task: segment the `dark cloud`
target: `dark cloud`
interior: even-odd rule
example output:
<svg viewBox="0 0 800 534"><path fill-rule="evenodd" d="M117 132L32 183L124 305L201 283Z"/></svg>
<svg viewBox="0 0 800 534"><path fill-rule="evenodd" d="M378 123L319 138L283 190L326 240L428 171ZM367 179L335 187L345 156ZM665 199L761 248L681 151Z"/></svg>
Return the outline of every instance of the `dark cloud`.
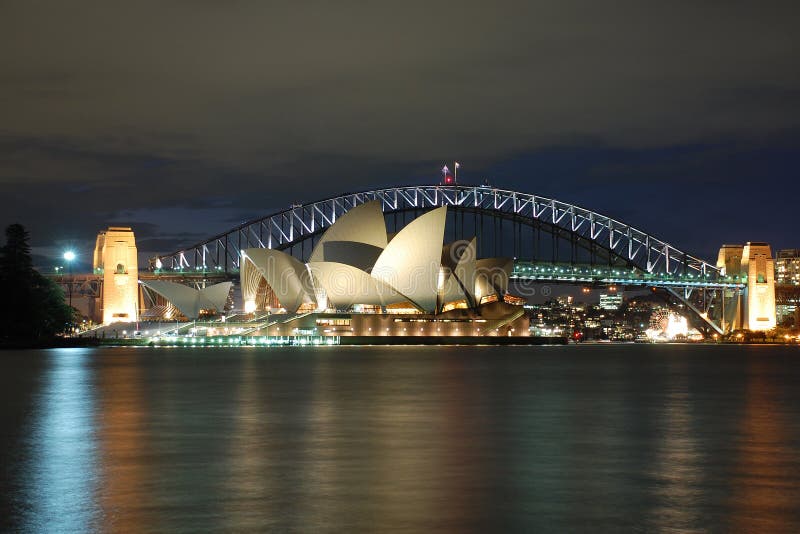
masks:
<svg viewBox="0 0 800 534"><path fill-rule="evenodd" d="M800 114L800 70L796 69L798 42L794 2L614 2L402 2L132 2L53 2L5 4L0 14L0 221L28 224L39 247L57 247L70 240L92 241L97 230L116 220L144 221L140 232L150 248L182 243L189 235L210 235L257 214L345 191L396 183L432 182L443 159L463 158L464 176L576 201L632 218L650 231L707 251L725 238L738 242L751 237L786 243L785 224L744 226L731 208L749 182L783 179L792 192L797 179ZM679 222L703 212L709 226L701 238ZM670 198L670 210L646 208L656 195ZM745 229L778 234L743 235Z"/></svg>

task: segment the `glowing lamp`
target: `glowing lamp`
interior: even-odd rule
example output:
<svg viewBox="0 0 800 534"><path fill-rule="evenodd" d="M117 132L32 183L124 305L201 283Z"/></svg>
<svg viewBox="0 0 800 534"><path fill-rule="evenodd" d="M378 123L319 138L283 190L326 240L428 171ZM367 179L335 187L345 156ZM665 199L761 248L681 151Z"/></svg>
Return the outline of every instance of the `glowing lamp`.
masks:
<svg viewBox="0 0 800 534"><path fill-rule="evenodd" d="M69 250L63 253L63 259L69 262L73 261L76 257L75 253L73 251Z"/></svg>

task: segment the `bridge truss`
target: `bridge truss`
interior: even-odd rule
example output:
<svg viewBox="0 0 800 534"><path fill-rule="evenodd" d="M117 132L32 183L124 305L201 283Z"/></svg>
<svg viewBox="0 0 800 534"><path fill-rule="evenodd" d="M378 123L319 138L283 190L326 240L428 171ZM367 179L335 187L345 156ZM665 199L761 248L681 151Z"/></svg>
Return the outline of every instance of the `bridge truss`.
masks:
<svg viewBox="0 0 800 534"><path fill-rule="evenodd" d="M720 274L714 265L690 255L657 238L615 219L575 205L535 195L485 186L440 185L398 187L346 194L311 203L299 205L243 224L223 233L175 252L151 259L151 269L180 270L236 270L239 266L240 251L249 248L265 248L286 249L319 235L339 217L357 205L373 200L379 200L385 214L394 214L446 205L462 211L493 215L522 222L547 224L556 232L562 231L576 238L592 242L648 273L664 272L669 274L690 273L705 277L716 277Z"/></svg>

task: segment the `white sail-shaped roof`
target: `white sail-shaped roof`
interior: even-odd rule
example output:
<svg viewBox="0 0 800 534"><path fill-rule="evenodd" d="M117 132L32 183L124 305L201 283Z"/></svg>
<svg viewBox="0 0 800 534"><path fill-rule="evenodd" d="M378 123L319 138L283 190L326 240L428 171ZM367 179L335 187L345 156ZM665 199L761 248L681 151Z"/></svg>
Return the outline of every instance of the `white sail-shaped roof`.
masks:
<svg viewBox="0 0 800 534"><path fill-rule="evenodd" d="M384 282L406 296L415 305L420 309L427 312L435 312L446 216L446 206L442 206L426 213L415 219L400 231L385 248L373 267L372 276Z"/></svg>
<svg viewBox="0 0 800 534"><path fill-rule="evenodd" d="M477 262L477 252L476 239L474 236L467 245L461 250L461 255L455 268L454 273L467 293L468 300L474 300L474 294L475 278Z"/></svg>
<svg viewBox="0 0 800 534"><path fill-rule="evenodd" d="M223 282L199 290L201 307L205 309L202 305L205 303L213 304L213 308L219 312L223 310L230 294L230 290L233 284L232 282Z"/></svg>
<svg viewBox="0 0 800 534"><path fill-rule="evenodd" d="M281 251L271 249L253 248L243 251L240 273L242 292L246 309L249 302L254 302L260 277L264 278L283 307L290 313L294 313L304 303L315 302L313 286L310 277L304 264L292 256Z"/></svg>
<svg viewBox="0 0 800 534"><path fill-rule="evenodd" d="M310 262L332 261L351 264L347 257L346 250L341 250L341 245L326 247L328 243L344 242L359 243L370 247L350 248L351 252L358 251L360 256L365 250L377 249L378 253L387 246L387 237L384 218L380 201L376 200L362 204L351 209L339 218L322 236L309 257ZM377 253L370 260L377 258ZM363 264L363 260L358 262Z"/></svg>
<svg viewBox="0 0 800 534"><path fill-rule="evenodd" d="M259 285L265 280L283 307L292 314L303 304L317 302L322 307L348 308L357 304L381 306L407 301L421 311L435 314L445 303L463 300L470 306L478 305L482 298L494 294L501 296L507 291L513 260L505 258L476 259L476 238L443 246L447 211L446 206L433 209L415 219L388 241L380 202L374 201L357 206L345 214L323 235L306 264L285 253L270 249L250 249L243 251L240 273L245 310L254 310Z"/></svg>
<svg viewBox="0 0 800 534"><path fill-rule="evenodd" d="M198 290L182 284L160 280L144 280L142 284L159 294L176 307L187 318L194 319L198 317L201 310L215 310L219 313L223 311L232 286L232 282L224 282Z"/></svg>
<svg viewBox="0 0 800 534"><path fill-rule="evenodd" d="M326 262L344 263L366 271L370 270L381 253L383 249L370 244L348 241L328 241L322 244L322 252L320 255L325 258Z"/></svg>
<svg viewBox="0 0 800 534"><path fill-rule="evenodd" d="M469 241L459 241L443 246L442 259L443 274L440 285L440 304L457 300L466 299L471 306L474 298L476 259L476 238L474 237Z"/></svg>
<svg viewBox="0 0 800 534"><path fill-rule="evenodd" d="M316 282L324 289L329 306L337 308L348 308L356 304L363 304L381 306L393 303L404 302L409 299L387 284L373 277L369 273L347 264L332 262L310 262L308 266Z"/></svg>
<svg viewBox="0 0 800 534"><path fill-rule="evenodd" d="M458 241L444 246L442 254L442 272L440 276L439 292L440 304L461 300L466 300L469 305L473 305L474 297L476 258L476 238L473 237L470 241Z"/></svg>
<svg viewBox="0 0 800 534"><path fill-rule="evenodd" d="M462 300L466 298L463 290L459 283L458 279L446 268L442 266L442 272L440 273L439 300L440 305L443 305L447 303Z"/></svg>
<svg viewBox="0 0 800 534"><path fill-rule="evenodd" d="M509 258L488 258L486 259L477 260L475 274L475 298L478 304L483 297L493 294L500 296L508 291L508 283L513 267L513 259Z"/></svg>

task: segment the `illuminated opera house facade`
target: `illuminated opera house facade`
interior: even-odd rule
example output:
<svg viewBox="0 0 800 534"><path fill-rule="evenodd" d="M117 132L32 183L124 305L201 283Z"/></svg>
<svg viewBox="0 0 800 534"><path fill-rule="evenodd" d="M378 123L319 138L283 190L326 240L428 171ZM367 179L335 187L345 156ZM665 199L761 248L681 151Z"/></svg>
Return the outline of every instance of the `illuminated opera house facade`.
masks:
<svg viewBox="0 0 800 534"><path fill-rule="evenodd" d="M306 263L280 250L258 248L241 251L240 280L244 312L256 316L271 314L275 321L267 321L257 335L408 336L528 336L528 321L520 300L507 294L509 277L514 262L509 258L476 259L476 239L444 244L446 207L439 207L419 216L394 235L387 233L384 217L378 200L355 207L338 219L319 239Z"/></svg>

